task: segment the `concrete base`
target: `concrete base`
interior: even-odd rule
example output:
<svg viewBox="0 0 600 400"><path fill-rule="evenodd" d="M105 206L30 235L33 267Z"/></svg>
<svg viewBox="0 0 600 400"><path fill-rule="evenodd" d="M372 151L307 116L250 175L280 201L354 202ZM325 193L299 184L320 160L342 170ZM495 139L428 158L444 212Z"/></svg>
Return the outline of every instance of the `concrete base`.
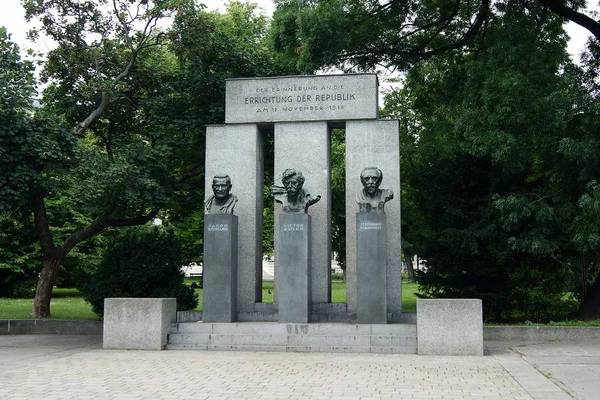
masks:
<svg viewBox="0 0 600 400"><path fill-rule="evenodd" d="M483 356L483 330L482 303L480 299L418 299L417 304L418 355L444 355Z"/></svg>
<svg viewBox="0 0 600 400"><path fill-rule="evenodd" d="M167 342L167 335L171 326L176 320L176 298L106 298L104 305L104 321L103 348L108 349L155 350L163 350Z"/></svg>
<svg viewBox="0 0 600 400"><path fill-rule="evenodd" d="M279 322L306 323L310 322L311 300L311 278L310 274L311 258L311 217L307 214L280 214L279 219L279 272L278 276L279 296Z"/></svg>
<svg viewBox="0 0 600 400"><path fill-rule="evenodd" d="M220 323L180 323L174 325L169 336L169 343L166 349L217 351L258 351L303 352L372 353L407 354L415 354L417 349L416 326L408 324L390 324L384 325L328 323L295 324L291 323L245 322L232 324Z"/></svg>
<svg viewBox="0 0 600 400"><path fill-rule="evenodd" d="M203 320L209 322L232 322L236 320L237 306L237 284L238 262L238 217L231 214L206 214L204 224L204 260L203 283Z"/></svg>
<svg viewBox="0 0 600 400"><path fill-rule="evenodd" d="M382 213L357 213L356 217L357 285L357 323L362 324L383 324L387 323L386 270L387 266L386 237L386 215Z"/></svg>

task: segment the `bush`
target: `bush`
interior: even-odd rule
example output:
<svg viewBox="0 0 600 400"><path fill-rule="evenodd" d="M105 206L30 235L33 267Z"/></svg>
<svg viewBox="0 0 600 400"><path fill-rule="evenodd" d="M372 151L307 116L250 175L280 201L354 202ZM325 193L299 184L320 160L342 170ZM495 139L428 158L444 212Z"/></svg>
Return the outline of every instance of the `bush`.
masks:
<svg viewBox="0 0 600 400"><path fill-rule="evenodd" d="M90 303L94 312L103 317L104 299L112 297L157 298L176 297L178 310L193 310L198 304L198 295L191 289L184 284L184 275L181 269L181 247L172 232L158 227L150 228L138 227L128 229L116 237L115 241L107 251L96 272L89 275L87 281L80 285L80 289L86 301Z"/></svg>

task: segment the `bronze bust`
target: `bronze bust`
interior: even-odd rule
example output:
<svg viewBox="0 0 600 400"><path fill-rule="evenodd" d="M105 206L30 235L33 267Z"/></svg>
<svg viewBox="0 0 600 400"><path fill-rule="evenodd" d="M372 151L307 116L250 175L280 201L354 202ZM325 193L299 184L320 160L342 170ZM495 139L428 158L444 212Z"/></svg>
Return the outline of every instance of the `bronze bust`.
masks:
<svg viewBox="0 0 600 400"><path fill-rule="evenodd" d="M359 206L359 212L374 212L383 213L385 203L393 198L393 194L392 190L379 188L383 179L383 173L378 167L366 167L361 173L360 177L363 189L356 194L356 201Z"/></svg>
<svg viewBox="0 0 600 400"><path fill-rule="evenodd" d="M210 196L205 203L205 209L207 214L233 214L234 208L238 200L237 197L230 193L232 186L230 177L225 174L214 176L212 185L213 195Z"/></svg>
<svg viewBox="0 0 600 400"><path fill-rule="evenodd" d="M309 206L319 201L321 197L320 194L313 198L309 191L303 188L305 179L301 171L293 169L286 169L282 175L282 182L283 186L273 186L272 192L276 202L282 204L284 213L307 213Z"/></svg>

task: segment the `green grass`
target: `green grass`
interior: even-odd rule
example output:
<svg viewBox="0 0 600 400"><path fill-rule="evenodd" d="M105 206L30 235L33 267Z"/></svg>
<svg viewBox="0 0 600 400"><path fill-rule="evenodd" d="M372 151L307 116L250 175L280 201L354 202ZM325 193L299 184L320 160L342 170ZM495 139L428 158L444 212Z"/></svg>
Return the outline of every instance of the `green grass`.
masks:
<svg viewBox="0 0 600 400"><path fill-rule="evenodd" d="M92 312L90 305L83 300L77 289L67 288L55 288L53 291L53 298L51 302L51 307L52 319L83 320L99 320L98 316ZM0 319L32 319L31 314L33 299L16 299L0 298ZM418 284L405 284L402 287L403 312L416 312L416 297L414 294L418 289ZM346 302L346 284L337 280L332 283L332 302L337 303L341 303ZM271 281L263 283L263 302L268 303L273 301L274 283ZM199 304L196 310L202 310L202 289L195 289L199 297ZM189 285L194 281L198 282L198 280L186 278L184 284Z"/></svg>
<svg viewBox="0 0 600 400"><path fill-rule="evenodd" d="M76 289L54 289L50 307L52 315L52 319L79 320L99 320L98 316L92 312L91 305L85 302ZM16 299L0 298L0 319L33 319L31 315L33 299Z"/></svg>
<svg viewBox="0 0 600 400"><path fill-rule="evenodd" d="M415 293L418 292L418 284L414 283L402 283L402 296L403 312L416 312L416 298ZM342 303L346 302L346 283L339 281L334 281L332 284L332 303ZM269 303L273 302L274 290L274 283L271 281L263 281L262 298L262 303ZM199 304L196 310L202 310L202 289L195 289L199 296ZM186 278L186 284L191 284L194 280Z"/></svg>

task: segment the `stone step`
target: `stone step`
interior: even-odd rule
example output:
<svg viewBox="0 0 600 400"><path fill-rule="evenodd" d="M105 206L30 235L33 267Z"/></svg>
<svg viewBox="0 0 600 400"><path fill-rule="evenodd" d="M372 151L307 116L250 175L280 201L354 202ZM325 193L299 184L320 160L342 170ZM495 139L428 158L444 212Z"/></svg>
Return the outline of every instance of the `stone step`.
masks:
<svg viewBox="0 0 600 400"><path fill-rule="evenodd" d="M267 352L316 352L339 353L367 353L390 354L417 354L417 347L380 347L358 346L284 346L236 345L213 345L191 344L166 344L166 350L187 350L210 351L244 351Z"/></svg>
<svg viewBox="0 0 600 400"><path fill-rule="evenodd" d="M281 334L292 335L296 334L307 335L367 335L390 336L412 336L416 337L416 324L356 324L334 323L318 323L302 324L267 322L216 323L192 322L174 323L171 328L171 333L205 333L228 334L249 334L272 335Z"/></svg>
<svg viewBox="0 0 600 400"><path fill-rule="evenodd" d="M246 322L242 323L181 323L173 324L166 349L209 350L272 351L335 352L361 352L411 354L416 354L417 348L416 325L410 324L360 324L342 324L328 323L306 324L288 324L261 322Z"/></svg>

